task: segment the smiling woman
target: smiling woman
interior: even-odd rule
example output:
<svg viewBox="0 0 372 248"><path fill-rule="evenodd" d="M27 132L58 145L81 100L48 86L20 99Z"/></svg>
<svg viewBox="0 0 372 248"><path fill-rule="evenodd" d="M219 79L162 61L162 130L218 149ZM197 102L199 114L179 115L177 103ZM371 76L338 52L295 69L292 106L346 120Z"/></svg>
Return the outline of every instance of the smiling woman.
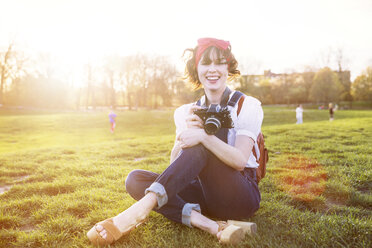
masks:
<svg viewBox="0 0 372 248"><path fill-rule="evenodd" d="M227 80L241 74L237 69L237 62L231 52L230 42L211 38L198 39L198 46L194 49L187 49L193 53L186 66L186 78L197 87L203 86L205 95L197 104L186 104L175 110L176 138L171 154L171 162L168 168L161 174L143 170L134 170L128 174L125 185L127 191L137 202L129 208L116 216L97 223L86 235L93 244L104 245L111 244L129 232L144 221L152 210L175 222L206 231L214 236L222 243L236 244L242 241L248 230L242 227L250 225L243 222L235 222L215 221L205 216L226 220L249 218L258 210L261 198L257 183L256 170L258 166L256 158L252 151L254 145L260 132L263 118L261 103L256 98L244 96L238 119L238 101L243 94L239 92L232 92L226 85ZM218 105L228 112L229 121L234 122L235 126L220 126L214 133L206 132L204 126L208 125L194 111L201 109L200 105L208 107Z"/></svg>

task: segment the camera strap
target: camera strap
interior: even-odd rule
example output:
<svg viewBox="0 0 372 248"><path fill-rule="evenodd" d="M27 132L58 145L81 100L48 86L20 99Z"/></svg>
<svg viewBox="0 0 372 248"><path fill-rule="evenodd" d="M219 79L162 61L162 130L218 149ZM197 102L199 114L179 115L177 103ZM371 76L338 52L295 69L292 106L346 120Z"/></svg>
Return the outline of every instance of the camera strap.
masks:
<svg viewBox="0 0 372 248"><path fill-rule="evenodd" d="M229 97L232 91L227 87L226 88L222 96L220 104L221 107L225 107L227 106L229 101ZM205 106L209 106L209 101L206 95L205 96L205 100L204 104ZM196 104L196 105L201 106L201 100L199 99ZM233 107L235 105L234 103ZM229 105L231 106L230 103Z"/></svg>

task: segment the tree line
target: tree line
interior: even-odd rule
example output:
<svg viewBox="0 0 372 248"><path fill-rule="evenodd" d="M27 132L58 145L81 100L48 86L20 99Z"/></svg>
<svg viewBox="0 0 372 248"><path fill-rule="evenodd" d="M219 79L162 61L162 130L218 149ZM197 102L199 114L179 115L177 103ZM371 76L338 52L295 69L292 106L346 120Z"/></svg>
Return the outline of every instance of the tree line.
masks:
<svg viewBox="0 0 372 248"><path fill-rule="evenodd" d="M76 73L67 71L61 74L54 57L49 54L40 53L33 57L16 48L15 43L11 42L6 48L0 50L0 106L17 106L41 108L57 108L70 109L93 108L104 106L116 107L121 106L130 109L142 107L153 109L164 107L176 106L193 101L201 96L201 91L193 91L183 79L183 72L179 72L168 56L141 54L126 56L113 55L104 57L98 64L88 63L80 70L79 78L76 78ZM243 75L238 79L231 83L232 87L259 99L265 104L288 104L311 103L326 104L330 102L360 100L372 102L372 66L368 68L351 83L350 78L350 71L343 70L340 63L337 71L326 67L316 70L308 70L304 72L277 74L267 71L262 75Z"/></svg>
<svg viewBox="0 0 372 248"><path fill-rule="evenodd" d="M62 74L55 57L50 54L39 53L35 56L30 56L23 52L15 50L13 42L6 49L0 50L0 75L1 79L0 92L0 106L18 106L42 108L68 108L72 109L91 108L102 106L124 106L130 109L141 107L154 109L164 106L171 106L175 103L193 100L194 93L190 91L182 81L182 73L178 72L168 56L140 54L126 56L112 55L106 56L98 63L87 63L81 68L76 69L80 72L66 70Z"/></svg>

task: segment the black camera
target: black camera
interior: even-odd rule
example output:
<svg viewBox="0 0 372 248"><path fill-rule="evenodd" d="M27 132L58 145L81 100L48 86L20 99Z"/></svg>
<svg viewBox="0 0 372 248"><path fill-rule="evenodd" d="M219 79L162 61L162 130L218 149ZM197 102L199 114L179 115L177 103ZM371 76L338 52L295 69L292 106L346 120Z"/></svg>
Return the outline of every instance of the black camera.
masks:
<svg viewBox="0 0 372 248"><path fill-rule="evenodd" d="M220 105L216 104L212 104L208 107L203 107L202 109L196 110L193 112L202 119L204 123L204 128L207 134L213 135L213 134L217 133L220 128L232 128L234 127L229 110L225 107L222 108Z"/></svg>

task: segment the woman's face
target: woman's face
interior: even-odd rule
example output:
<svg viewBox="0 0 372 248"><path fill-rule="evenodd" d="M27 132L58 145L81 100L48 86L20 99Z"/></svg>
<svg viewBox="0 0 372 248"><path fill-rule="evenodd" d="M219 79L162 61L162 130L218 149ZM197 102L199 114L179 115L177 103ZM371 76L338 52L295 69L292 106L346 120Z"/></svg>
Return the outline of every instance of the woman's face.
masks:
<svg viewBox="0 0 372 248"><path fill-rule="evenodd" d="M209 58L203 55L199 62L197 69L198 71L198 76L200 81L206 90L214 91L225 90L226 83L228 76L228 67L227 60L221 56L222 57L218 57L215 49L211 51Z"/></svg>

